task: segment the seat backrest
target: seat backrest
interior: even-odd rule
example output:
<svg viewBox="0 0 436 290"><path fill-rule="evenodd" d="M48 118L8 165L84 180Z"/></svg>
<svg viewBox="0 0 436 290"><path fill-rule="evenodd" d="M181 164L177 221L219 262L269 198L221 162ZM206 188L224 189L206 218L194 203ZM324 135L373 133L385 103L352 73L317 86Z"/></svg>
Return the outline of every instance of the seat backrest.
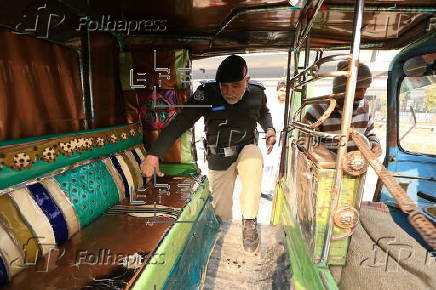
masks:
<svg viewBox="0 0 436 290"><path fill-rule="evenodd" d="M129 197L134 190L143 187L144 183L139 166L145 157L146 153L142 144L142 128L136 124L112 128L79 132L70 134L4 142L0 149L3 167L0 172L0 283L4 283L27 266L34 265L38 259L65 242L81 229L90 223L114 205Z"/></svg>

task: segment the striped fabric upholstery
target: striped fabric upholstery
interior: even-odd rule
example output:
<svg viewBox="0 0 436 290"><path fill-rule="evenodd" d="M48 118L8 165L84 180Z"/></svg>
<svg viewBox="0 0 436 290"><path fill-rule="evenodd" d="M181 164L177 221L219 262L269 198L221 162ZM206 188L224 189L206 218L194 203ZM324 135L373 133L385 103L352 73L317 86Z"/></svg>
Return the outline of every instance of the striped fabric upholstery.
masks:
<svg viewBox="0 0 436 290"><path fill-rule="evenodd" d="M146 152L143 146L141 145L139 146L137 146L129 151L131 155L135 161L138 166L139 170L139 172L141 172L140 168L141 161L142 162L145 158ZM143 184L146 184L146 178L144 177L142 177L142 172L141 175L141 177L143 181Z"/></svg>
<svg viewBox="0 0 436 290"><path fill-rule="evenodd" d="M125 194L126 198L129 198L130 194L130 187L134 188L133 180L127 166L124 161L121 157L114 156L110 156L109 159L111 161L112 165L115 169L119 175L122 181Z"/></svg>
<svg viewBox="0 0 436 290"><path fill-rule="evenodd" d="M119 200L120 201L124 200L126 196L127 196L125 191L124 182L121 175L119 174L117 170L113 164L111 159L108 157L103 159L102 160L102 161L105 165L108 171L111 175L113 180L116 185L118 190Z"/></svg>
<svg viewBox="0 0 436 290"><path fill-rule="evenodd" d="M137 185L135 188L136 189L141 188L144 186L144 182L142 174L140 168L140 164L137 163L134 156L131 151L126 151L122 153L125 157L125 158L129 165L129 167L131 170L133 176Z"/></svg>
<svg viewBox="0 0 436 290"><path fill-rule="evenodd" d="M20 250L25 254L25 261L35 261L39 255L41 253L36 239L34 238L37 236L32 229L27 223L19 211L13 199L8 195L2 195L0 198L0 220L2 228L4 229L6 233L10 234L11 238L17 241L17 245ZM2 250L5 251L5 256L11 255L11 247L3 247L4 243L0 244ZM3 233L1 236L4 237Z"/></svg>
<svg viewBox="0 0 436 290"><path fill-rule="evenodd" d="M22 248L20 244L15 241L12 234L6 229L0 225L0 241L1 249L0 253L3 266L0 266L0 276L3 281L9 276L11 278L24 268L25 259L29 262L32 260L27 260L27 257L25 257L25 253Z"/></svg>
<svg viewBox="0 0 436 290"><path fill-rule="evenodd" d="M0 250L0 286L3 285L4 285L9 281L6 267L7 264L4 263L4 259L2 258L3 256Z"/></svg>
<svg viewBox="0 0 436 290"><path fill-rule="evenodd" d="M127 167L126 169L130 175L131 176L131 180L133 184L133 188L136 189L138 188L138 175L139 173L135 168L131 160L127 155L127 152L121 152L116 156L118 157L123 161Z"/></svg>
<svg viewBox="0 0 436 290"><path fill-rule="evenodd" d="M68 170L63 173L36 181L29 181L26 186L22 186L0 196L0 285L5 284L24 267L18 267L27 264L34 263L40 256L48 254L52 248L61 245L82 228L104 213L108 209L129 196L129 188L134 189L143 187L144 181L140 169L140 164L145 158L146 152L141 144L132 148L93 162Z"/></svg>
<svg viewBox="0 0 436 290"><path fill-rule="evenodd" d="M26 186L31 193L36 203L43 212L48 220L53 231L54 237L57 245L63 244L68 238L68 227L65 218L63 214L58 207L49 194L46 188L40 183L37 183L32 185Z"/></svg>
<svg viewBox="0 0 436 290"><path fill-rule="evenodd" d="M53 229L48 218L32 197L27 188L22 188L24 189L19 189L12 192L11 196L15 204L17 209L25 221L26 224L30 226L34 235L33 236L37 241L42 251L43 255L47 254L50 250L50 249L56 245L56 242Z"/></svg>
<svg viewBox="0 0 436 290"><path fill-rule="evenodd" d="M68 240L73 235L79 231L80 226L77 215L70 200L66 194L62 191L57 181L53 178L47 178L43 180L42 179L41 183L47 190L55 204L62 212L66 222L68 233Z"/></svg>

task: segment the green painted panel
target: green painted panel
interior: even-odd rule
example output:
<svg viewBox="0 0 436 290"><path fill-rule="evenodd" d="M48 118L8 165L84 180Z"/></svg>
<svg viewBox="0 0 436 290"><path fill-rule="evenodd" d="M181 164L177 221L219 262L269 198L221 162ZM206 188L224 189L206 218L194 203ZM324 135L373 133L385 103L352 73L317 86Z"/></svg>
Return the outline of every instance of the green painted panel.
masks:
<svg viewBox="0 0 436 290"><path fill-rule="evenodd" d="M192 139L193 137L191 128L182 134L181 139L181 163L194 163L194 160L192 152L192 148L193 144Z"/></svg>
<svg viewBox="0 0 436 290"><path fill-rule="evenodd" d="M172 176L179 176L196 175L200 172L196 164L190 163L161 163L160 165L160 169L165 175Z"/></svg>
<svg viewBox="0 0 436 290"><path fill-rule="evenodd" d="M71 169L61 174L56 175L55 177L61 189L64 191L71 201L80 223L81 228L82 228L104 213L107 209L118 203L119 199L118 190L112 178L105 165L102 161L97 161L77 168Z"/></svg>
<svg viewBox="0 0 436 290"><path fill-rule="evenodd" d="M177 69L186 68L190 68L189 53L190 52L186 49L176 49L175 52L175 58L176 78L176 85L178 89L184 88L188 88L188 84L184 83L182 83L182 80L187 80L186 75L191 74Z"/></svg>
<svg viewBox="0 0 436 290"><path fill-rule="evenodd" d="M219 232L220 226L216 218L214 211L210 202L207 201L197 221L189 235L182 253L178 258L176 263L171 272L164 286L164 289L199 289L209 259L210 253L215 243L217 234Z"/></svg>
<svg viewBox="0 0 436 290"><path fill-rule="evenodd" d="M276 189L276 202L274 210L274 219L278 219L277 223L282 225L284 229L286 238L285 239L287 249L293 274L292 279L295 289L330 289L334 290L338 289L333 277L328 269L320 267L313 263L306 242L296 221L292 216L290 209L282 188L279 185Z"/></svg>
<svg viewBox="0 0 436 290"><path fill-rule="evenodd" d="M307 245L296 221L292 216L288 205L283 195L283 192L279 191L282 196L282 200L284 204L281 216L281 224L283 225L286 237L285 239L290 261L292 272L292 279L295 289L308 289L312 290L323 289L322 281L311 259Z"/></svg>
<svg viewBox="0 0 436 290"><path fill-rule="evenodd" d="M142 143L142 134L137 134L133 137L130 136L126 141L119 141L115 144L104 143L106 144L102 147L95 147L91 150L87 150L80 152L76 152L69 156L59 155L55 161L50 163L39 160L35 161L33 165L30 169L19 171L5 167L0 170L0 189L4 189L8 187L40 176L51 172L55 170L69 166L76 163L125 150L128 148Z"/></svg>
<svg viewBox="0 0 436 290"><path fill-rule="evenodd" d="M324 287L330 290L335 290L339 289L334 278L329 269L321 267L317 267L318 272L321 277L322 277L323 283L326 287Z"/></svg>
<svg viewBox="0 0 436 290"><path fill-rule="evenodd" d="M316 193L316 219L315 238L314 261L318 261L321 255L324 242L324 235L329 218L328 213L331 200L331 190L334 181L335 169L318 169L318 185ZM363 176L357 177L353 177L345 174L342 181L338 207L356 207L356 202L360 195L360 191L362 190ZM343 265L346 263L346 259L350 237L346 237L341 239L333 241L331 243L328 263L332 265ZM348 231L335 226L333 232L334 236L344 235Z"/></svg>
<svg viewBox="0 0 436 290"><path fill-rule="evenodd" d="M271 223L272 225L276 225L280 224L280 220L283 209L284 201L284 196L282 187L280 185L281 180L277 185L276 184L274 198L273 202L271 218Z"/></svg>
<svg viewBox="0 0 436 290"><path fill-rule="evenodd" d="M133 290L146 289L163 289L164 286L178 258L181 254L193 226L192 221L197 221L198 217L206 202L209 202L209 197L208 182L206 181L203 186L200 187L192 197L192 199L183 210L178 221L189 221L189 223L176 223L171 229L158 248L155 253L160 254L165 254L165 263L159 263L153 264L153 261L147 265L133 286Z"/></svg>

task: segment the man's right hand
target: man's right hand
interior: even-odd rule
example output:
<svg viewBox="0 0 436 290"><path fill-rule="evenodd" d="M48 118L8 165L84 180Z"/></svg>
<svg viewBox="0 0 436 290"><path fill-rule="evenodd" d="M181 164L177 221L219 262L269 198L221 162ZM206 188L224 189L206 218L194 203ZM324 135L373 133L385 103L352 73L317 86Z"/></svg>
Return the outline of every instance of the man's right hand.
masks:
<svg viewBox="0 0 436 290"><path fill-rule="evenodd" d="M143 162L141 163L140 167L143 174L147 179L147 180L152 178L155 171L157 176L162 177L165 175L160 171L159 166L159 159L157 156L151 155L147 155Z"/></svg>

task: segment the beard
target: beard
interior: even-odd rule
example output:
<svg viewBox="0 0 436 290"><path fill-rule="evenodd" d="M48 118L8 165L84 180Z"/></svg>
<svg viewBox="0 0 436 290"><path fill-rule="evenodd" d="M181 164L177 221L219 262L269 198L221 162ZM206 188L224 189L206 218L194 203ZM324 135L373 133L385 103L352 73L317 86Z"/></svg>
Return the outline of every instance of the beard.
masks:
<svg viewBox="0 0 436 290"><path fill-rule="evenodd" d="M240 98L234 97L236 96L231 96L223 95L223 97L228 103L232 105L237 103L238 101L239 103Z"/></svg>

